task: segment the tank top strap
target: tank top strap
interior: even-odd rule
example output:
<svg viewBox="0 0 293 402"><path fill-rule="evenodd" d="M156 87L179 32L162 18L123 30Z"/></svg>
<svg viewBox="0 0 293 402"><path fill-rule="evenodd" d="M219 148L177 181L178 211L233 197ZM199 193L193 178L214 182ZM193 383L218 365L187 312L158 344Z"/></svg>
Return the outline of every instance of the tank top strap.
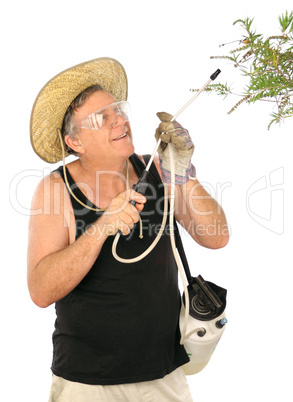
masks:
<svg viewBox="0 0 293 402"><path fill-rule="evenodd" d="M149 161L152 155L148 154L143 155L143 157L145 164L140 159L137 154L133 154L129 158L138 176L141 176L142 173ZM153 179L157 184L158 185L162 185L161 177L160 176L157 170L156 166L153 161L150 167L149 172Z"/></svg>
<svg viewBox="0 0 293 402"><path fill-rule="evenodd" d="M138 155L134 153L129 158L129 159L131 163L134 168L135 171L138 176L139 177L140 177L142 173L145 168L145 166L143 162L141 160Z"/></svg>

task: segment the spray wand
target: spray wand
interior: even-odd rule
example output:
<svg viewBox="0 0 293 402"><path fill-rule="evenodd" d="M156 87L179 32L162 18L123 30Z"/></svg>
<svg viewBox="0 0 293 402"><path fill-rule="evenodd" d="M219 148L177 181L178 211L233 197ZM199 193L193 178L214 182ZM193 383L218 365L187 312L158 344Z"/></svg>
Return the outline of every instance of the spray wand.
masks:
<svg viewBox="0 0 293 402"><path fill-rule="evenodd" d="M154 248L158 242L164 230L166 224L167 216L166 211L168 207L168 192L167 187L168 186L164 185L164 212L161 227L155 239L151 245L139 256L129 259L122 258L118 255L116 250L119 239L121 235L121 231L118 231L114 239L112 247L112 252L115 259L123 263L131 263L139 261L147 256ZM149 172L149 170L161 142L161 140L159 139L154 150L152 155L146 167L138 181L133 187L134 191L138 192L143 195L146 193L147 185L147 179ZM194 96L174 115L171 121L174 121L182 111L186 109L205 89L211 82L217 78L221 71L218 69L211 75L209 80L204 84L202 88L198 90ZM136 203L133 199L129 202L133 205ZM172 146L173 145L169 144L169 150L171 147L170 153L172 153ZM172 191L174 186L171 185Z"/></svg>
<svg viewBox="0 0 293 402"><path fill-rule="evenodd" d="M174 256L181 278L184 290L185 300L185 309L183 326L181 330L181 335L180 344L183 344L193 333L197 333L200 336L204 336L206 332L205 327L199 327L192 330L191 332L187 333L187 329L189 313L189 295L184 270L181 263L176 246L174 232L174 210L175 188L175 170L173 150L172 144L168 144L169 153L171 165L171 185L170 208L170 214L169 218L170 228L170 236L171 244ZM117 232L112 247L112 252L115 259L123 263L131 263L139 261L148 255L154 248L158 242L164 230L167 218L166 212L168 207L168 193L167 186L164 184L164 212L162 224L160 230L152 244L139 256L129 259L125 259L118 256L116 249L121 233L122 232ZM160 138L146 167L138 181L133 187L134 190L142 194L145 194L147 186L147 178L149 170L161 142ZM172 117L171 121L174 121L182 111L186 109L205 89L209 85L211 81L215 80L221 71L218 68L210 77L210 78L182 108ZM135 206L135 201L131 200L130 203Z"/></svg>
<svg viewBox="0 0 293 402"><path fill-rule="evenodd" d="M147 185L146 185L148 173L151 165L159 147L161 143L161 139L160 138L157 142L156 146L150 159L146 167L138 181L133 187L134 190L144 195L146 190ZM173 121L199 96L212 81L216 79L221 72L221 71L222 70L218 69L210 76L210 78L196 93L172 118L171 121ZM134 202L133 200L129 202L133 205L135 205L135 200Z"/></svg>

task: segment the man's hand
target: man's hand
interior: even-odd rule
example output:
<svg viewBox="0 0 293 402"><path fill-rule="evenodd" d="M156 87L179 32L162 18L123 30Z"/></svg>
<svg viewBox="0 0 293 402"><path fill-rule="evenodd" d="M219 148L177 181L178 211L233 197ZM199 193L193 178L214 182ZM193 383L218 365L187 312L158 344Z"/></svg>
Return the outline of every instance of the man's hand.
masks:
<svg viewBox="0 0 293 402"><path fill-rule="evenodd" d="M194 145L187 130L182 127L179 123L175 121L171 122L172 117L170 114L163 112L159 112L157 115L161 121L161 122L156 131L155 136L157 141L161 138L161 143L158 150L160 161L160 166L162 173L162 180L167 184L171 184L171 169L169 153L167 145L170 142L173 146L174 152L175 174L175 184L178 185L188 182L190 176L195 177L195 168L191 163L191 159L194 149Z"/></svg>
<svg viewBox="0 0 293 402"><path fill-rule="evenodd" d="M112 201L108 208L104 212L99 221L100 229L108 236L115 235L119 231L124 235L128 235L134 226L134 224L138 222L139 218L139 212L143 209L146 199L142 194L138 193L133 190L129 189L121 193L116 197ZM137 205L133 206L130 202L131 200L135 201Z"/></svg>

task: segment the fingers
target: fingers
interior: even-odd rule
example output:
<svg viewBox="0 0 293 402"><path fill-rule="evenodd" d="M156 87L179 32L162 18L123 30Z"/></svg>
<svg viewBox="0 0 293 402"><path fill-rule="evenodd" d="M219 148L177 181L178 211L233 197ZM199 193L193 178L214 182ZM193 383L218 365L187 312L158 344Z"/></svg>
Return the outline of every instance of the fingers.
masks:
<svg viewBox="0 0 293 402"><path fill-rule="evenodd" d="M124 235L128 235L136 222L139 220L134 217L132 217L127 213L123 211L116 217L115 221L114 230L116 233L118 230Z"/></svg>
<svg viewBox="0 0 293 402"><path fill-rule="evenodd" d="M109 236L110 235L115 235L119 231L124 235L128 235L136 222L138 222L139 218L139 213L143 208L146 198L140 194L131 189L130 189L120 194L115 198L112 201L109 207L105 211L103 215L103 219L106 223L105 233ZM137 203L135 207L129 202L133 200Z"/></svg>
<svg viewBox="0 0 293 402"><path fill-rule="evenodd" d="M142 204L136 203L135 207L139 213L140 212L143 210L144 206L144 204Z"/></svg>
<svg viewBox="0 0 293 402"><path fill-rule="evenodd" d="M175 129L173 122L161 122L159 126L159 131L160 129L161 133L164 133L173 132Z"/></svg>
<svg viewBox="0 0 293 402"><path fill-rule="evenodd" d="M140 204L142 203L143 205L146 201L146 198L141 194L137 192L132 189L129 189L124 192L118 195L120 196L117 196L123 198L128 202L132 200Z"/></svg>
<svg viewBox="0 0 293 402"><path fill-rule="evenodd" d="M163 152L168 143L172 143L177 150L182 150L194 148L194 146L188 131L184 128L176 121L170 122L172 121L162 121L158 127L156 131L156 136L157 141L159 137L162 142L160 149ZM167 114L165 114L165 115L172 116ZM161 114L164 115L164 113Z"/></svg>
<svg viewBox="0 0 293 402"><path fill-rule="evenodd" d="M175 132L171 134L171 138L170 142L178 149L184 149L186 146L186 137L184 136L178 136Z"/></svg>
<svg viewBox="0 0 293 402"><path fill-rule="evenodd" d="M173 116L171 114L164 112L158 112L157 115L159 119L163 122L167 122L171 120Z"/></svg>
<svg viewBox="0 0 293 402"><path fill-rule="evenodd" d="M171 120L173 116L172 115L165 112L158 112L157 115L161 122L157 129L156 128L155 137L157 141L161 140L161 144L159 150L159 152L163 152L170 141L170 136L169 132L173 129L174 129L173 122L172 124Z"/></svg>

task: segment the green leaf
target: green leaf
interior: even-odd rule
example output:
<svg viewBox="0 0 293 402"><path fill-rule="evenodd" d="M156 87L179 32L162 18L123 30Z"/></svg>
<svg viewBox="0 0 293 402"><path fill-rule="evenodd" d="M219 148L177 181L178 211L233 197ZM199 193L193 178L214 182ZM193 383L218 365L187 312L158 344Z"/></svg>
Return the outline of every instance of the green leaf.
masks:
<svg viewBox="0 0 293 402"><path fill-rule="evenodd" d="M279 19L282 34L271 35L266 38L261 34L257 33L252 27L254 19L249 17L234 21L233 25L240 24L240 28L244 31L242 45L230 50L229 55L217 56L212 56L213 59L226 59L233 63L242 76L243 89L242 93L234 94L228 84L219 83L210 86L207 92L213 92L224 97L236 95L242 97L229 112L230 114L235 110L243 103L254 103L260 101L268 101L277 107L277 111L270 117L273 117L270 125L274 122L281 122L285 118L292 117L293 113L293 14L292 10L289 14L287 10ZM231 41L230 44L239 41Z"/></svg>

